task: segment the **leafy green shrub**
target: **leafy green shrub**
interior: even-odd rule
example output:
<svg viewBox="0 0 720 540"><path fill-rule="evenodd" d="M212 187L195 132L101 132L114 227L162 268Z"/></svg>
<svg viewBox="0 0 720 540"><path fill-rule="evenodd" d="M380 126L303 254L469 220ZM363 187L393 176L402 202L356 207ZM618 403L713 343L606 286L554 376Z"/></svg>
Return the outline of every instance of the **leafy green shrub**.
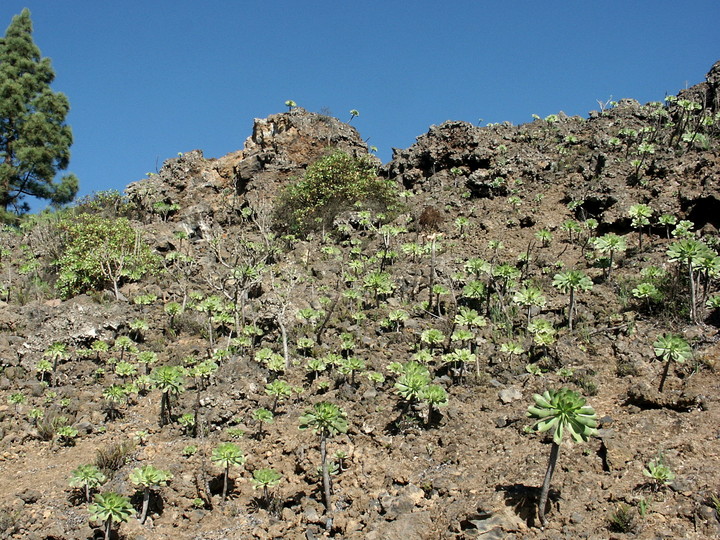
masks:
<svg viewBox="0 0 720 540"><path fill-rule="evenodd" d="M261 488L263 491L263 500L266 505L269 505L271 501L271 496L269 492L269 488L277 486L280 482L282 478L282 475L274 469L270 468L263 468L254 471L252 481L253 485L253 489L257 489Z"/></svg>
<svg viewBox="0 0 720 540"><path fill-rule="evenodd" d="M656 459L650 461L642 471L644 476L648 477L653 485L653 490L658 490L663 487L672 483L675 477L675 475L668 466L665 465L662 460L662 456L660 456Z"/></svg>
<svg viewBox="0 0 720 540"><path fill-rule="evenodd" d="M178 418L178 422L182 427L185 434L188 435L192 434L195 423L195 417L193 413L184 413Z"/></svg>
<svg viewBox="0 0 720 540"><path fill-rule="evenodd" d="M265 408L257 408L252 414L253 419L258 423L258 429L256 435L258 439L262 439L264 432L264 424L267 423L269 424L274 422L274 414L269 410Z"/></svg>
<svg viewBox="0 0 720 540"><path fill-rule="evenodd" d="M546 526L545 509L551 480L557 461L564 433L567 432L575 442L587 442L589 438L597 433L597 425L596 414L593 408L586 405L586 400L577 393L566 388L558 390L547 390L542 395L538 394L533 395L534 404L528 408L527 415L535 420L534 429L539 432L551 431L552 435L552 445L546 473L539 501L538 516L542 526Z"/></svg>
<svg viewBox="0 0 720 540"><path fill-rule="evenodd" d="M27 400L26 396L20 392L12 393L8 398L8 403L15 405L15 412L18 413L19 405L24 404Z"/></svg>
<svg viewBox="0 0 720 540"><path fill-rule="evenodd" d="M343 409L332 403L323 401L315 404L312 408L306 409L304 414L299 419L299 430L305 430L310 429L320 436L321 468L322 472L325 507L328 520L326 528L332 523L331 489L327 458L327 440L339 433L346 433L348 428L347 415Z"/></svg>
<svg viewBox="0 0 720 540"><path fill-rule="evenodd" d="M75 439L79 433L77 429L68 425L64 425L57 428L56 434L59 442L66 446L70 446L74 444Z"/></svg>
<svg viewBox="0 0 720 540"><path fill-rule="evenodd" d="M400 367L400 374L394 386L397 393L406 401L405 406L406 412L414 402L420 399L427 386L430 384L430 375L428 369L424 366L416 362L411 361Z"/></svg>
<svg viewBox="0 0 720 540"><path fill-rule="evenodd" d="M687 271L687 281L689 285L690 317L693 323L698 323L698 299L701 282L706 282L705 290L707 290L708 279L720 262L716 253L704 241L693 238L683 238L672 243L667 250L667 256L671 262L677 262L683 270Z"/></svg>
<svg viewBox="0 0 720 540"><path fill-rule="evenodd" d="M431 328L424 330L421 334L421 342L427 344L429 349L432 349L442 347L446 337L443 332L435 328Z"/></svg>
<svg viewBox="0 0 720 540"><path fill-rule="evenodd" d="M120 298L118 289L122 281L137 280L157 267L159 261L126 218L104 218L97 215L84 214L61 223L61 229L65 235L66 246L63 254L58 261L59 274L56 286L64 298L92 290L96 290L112 284L116 298Z"/></svg>
<svg viewBox="0 0 720 540"><path fill-rule="evenodd" d="M160 414L160 425L161 427L172 422L171 402L172 396L180 394L184 389L184 379L182 369L178 366L161 366L154 369L150 375L152 383L162 392Z"/></svg>
<svg viewBox="0 0 720 540"><path fill-rule="evenodd" d="M395 284L392 279L389 273L378 270L373 270L364 277L363 282L363 288L372 292L376 307L378 307L382 296L391 294L395 288Z"/></svg>
<svg viewBox="0 0 720 540"><path fill-rule="evenodd" d="M92 490L102 485L107 479L105 475L95 465L87 464L78 466L72 473L69 483L70 487L82 488L84 491L86 502L90 503L91 501L90 495Z"/></svg>
<svg viewBox="0 0 720 540"><path fill-rule="evenodd" d="M354 157L340 150L319 159L308 167L302 179L287 188L275 210L275 221L295 234L330 226L334 217L340 212L350 208L356 203L384 211L393 204L397 198L396 187L392 182L378 177L376 167L368 156Z"/></svg>
<svg viewBox="0 0 720 540"><path fill-rule="evenodd" d="M176 203L170 203L163 201L158 201L152 204L152 208L155 213L159 214L164 222L168 221L168 217L176 212L180 209L180 205Z"/></svg>
<svg viewBox="0 0 720 540"><path fill-rule="evenodd" d="M105 401L105 410L108 420L116 419L122 416L119 406L127 401L128 397L124 387L120 385L113 384L103 390L103 397Z"/></svg>
<svg viewBox="0 0 720 540"><path fill-rule="evenodd" d="M195 445L188 445L184 447L183 446L182 452L183 456L188 457L190 457L196 454L199 448Z"/></svg>
<svg viewBox="0 0 720 540"><path fill-rule="evenodd" d="M593 242L595 249L604 254L607 253L609 257L604 262L603 270L605 278L610 278L613 266L615 255L623 252L626 250L627 246L625 238L613 233L607 233L602 236L595 238Z"/></svg>
<svg viewBox="0 0 720 540"><path fill-rule="evenodd" d="M56 414L52 414L45 417L37 423L37 428L39 439L46 441L51 441L57 436L60 428L67 425L68 417Z"/></svg>
<svg viewBox="0 0 720 540"><path fill-rule="evenodd" d="M137 305L151 305L157 300L157 296L153 294L150 293L138 295L133 298L133 303Z"/></svg>
<svg viewBox="0 0 720 540"><path fill-rule="evenodd" d="M569 293L568 320L568 325L571 332L573 329L573 325L575 306L575 296L576 290L585 291L592 289L593 283L589 277L583 272L579 270L568 270L566 272L555 274L552 285L564 293Z"/></svg>
<svg viewBox="0 0 720 540"><path fill-rule="evenodd" d="M244 453L235 443L230 442L219 444L213 451L210 459L224 469L223 478L222 502L224 503L227 497L229 474L230 466L242 466L246 459Z"/></svg>
<svg viewBox="0 0 720 540"><path fill-rule="evenodd" d="M130 204L127 198L117 190L107 190L105 191L95 192L76 200L73 205L72 211L76 214L98 214L104 217L116 217L122 215L127 215L130 211Z"/></svg>
<svg viewBox="0 0 720 540"><path fill-rule="evenodd" d="M431 425L433 412L437 407L443 407L448 405L448 394L442 386L435 384L430 384L423 389L420 394L421 399L428 404L428 411L426 419L426 425Z"/></svg>
<svg viewBox="0 0 720 540"><path fill-rule="evenodd" d="M280 379L276 379L265 386L265 393L273 398L273 403L270 411L275 415L279 401L289 397L292 395L292 386L288 383Z"/></svg>
<svg viewBox="0 0 720 540"><path fill-rule="evenodd" d="M665 367L660 382L658 391L662 393L669 371L672 362L683 363L692 356L692 348L682 336L670 333L664 333L659 336L655 342L653 342L653 347L656 357L665 362Z"/></svg>
<svg viewBox="0 0 720 540"><path fill-rule="evenodd" d="M151 490L157 489L162 486L166 485L168 481L172 479L173 475L167 470L158 469L151 465L145 465L134 469L130 474L129 478L132 483L142 489L143 495L143 500L141 513L139 518L141 525L145 522L148 510Z"/></svg>
<svg viewBox="0 0 720 540"><path fill-rule="evenodd" d="M317 379L320 373L326 370L329 365L321 358L309 358L306 363L305 369L310 375L313 380Z"/></svg>
<svg viewBox="0 0 720 540"><path fill-rule="evenodd" d="M105 540L109 540L113 521L120 523L127 521L130 517L134 510L130 501L127 497L114 492L110 492L96 495L93 502L88 508L91 515L91 520L103 522L104 526L104 536Z"/></svg>

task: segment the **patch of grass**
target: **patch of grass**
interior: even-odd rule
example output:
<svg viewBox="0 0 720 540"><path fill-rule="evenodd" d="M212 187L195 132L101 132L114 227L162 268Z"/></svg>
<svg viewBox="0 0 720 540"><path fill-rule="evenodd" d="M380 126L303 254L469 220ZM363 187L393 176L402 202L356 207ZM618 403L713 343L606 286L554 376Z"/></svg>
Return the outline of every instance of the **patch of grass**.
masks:
<svg viewBox="0 0 720 540"><path fill-rule="evenodd" d="M421 230L436 231L445 220L442 213L433 206L426 206L417 219L417 223Z"/></svg>
<svg viewBox="0 0 720 540"><path fill-rule="evenodd" d="M609 516L609 527L611 531L622 533L631 533L635 531L637 527L634 514L632 509L629 505L621 503L616 508Z"/></svg>
<svg viewBox="0 0 720 540"><path fill-rule="evenodd" d="M616 368L616 373L618 377L636 376L640 373L636 362L630 359L622 358L618 358Z"/></svg>
<svg viewBox="0 0 720 540"><path fill-rule="evenodd" d="M716 494L711 494L710 497L709 501L709 505L715 510L717 519L720 519L720 497Z"/></svg>
<svg viewBox="0 0 720 540"><path fill-rule="evenodd" d="M110 478L126 463L129 456L135 449L135 443L132 441L123 441L125 442L113 443L104 448L98 448L96 451L95 465L105 474Z"/></svg>
<svg viewBox="0 0 720 540"><path fill-rule="evenodd" d="M598 383L591 375L587 374L583 374L575 378L575 382L578 387L582 389L586 396L594 396L598 394Z"/></svg>
<svg viewBox="0 0 720 540"><path fill-rule="evenodd" d="M37 422L37 429L39 438L44 441L50 441L54 439L57 433L59 428L68 425L68 418L62 415L54 414L53 415L49 415Z"/></svg>
<svg viewBox="0 0 720 540"><path fill-rule="evenodd" d="M20 511L13 511L7 508L0 508L0 536L3 538L9 538L14 533L15 533L20 521Z"/></svg>

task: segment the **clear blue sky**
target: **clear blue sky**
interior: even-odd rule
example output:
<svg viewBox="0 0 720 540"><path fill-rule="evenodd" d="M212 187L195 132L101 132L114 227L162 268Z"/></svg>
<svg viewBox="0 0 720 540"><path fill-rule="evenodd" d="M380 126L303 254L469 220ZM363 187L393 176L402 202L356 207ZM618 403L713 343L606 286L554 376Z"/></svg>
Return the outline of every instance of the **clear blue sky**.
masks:
<svg viewBox="0 0 720 540"><path fill-rule="evenodd" d="M51 58L57 76L53 88L67 94L72 108L68 120L75 137L69 170L80 177L81 195L104 189L122 189L180 152L201 148L207 157L218 157L240 148L251 133L253 119L286 110L284 100L291 99L311 111L327 110L346 122L351 108L361 111L352 123L386 163L391 157L391 147L406 148L432 125L452 120L523 123L558 111L585 116L603 100L631 97L647 103L699 82L720 55L719 0L590 1L389 0L381 1L191 0L1 0L0 30L3 34L13 15L28 7L32 14L35 41L44 56Z"/></svg>

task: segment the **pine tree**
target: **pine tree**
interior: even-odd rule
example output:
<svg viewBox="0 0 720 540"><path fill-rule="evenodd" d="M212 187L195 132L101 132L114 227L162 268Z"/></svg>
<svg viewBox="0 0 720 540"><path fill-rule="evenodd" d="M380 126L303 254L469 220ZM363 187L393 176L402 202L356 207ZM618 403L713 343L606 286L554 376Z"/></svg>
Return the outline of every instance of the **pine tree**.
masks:
<svg viewBox="0 0 720 540"><path fill-rule="evenodd" d="M29 196L45 199L56 205L67 203L73 199L78 189L78 179L72 174L65 175L58 182L54 181L57 171L66 169L70 158L69 148L72 143L72 131L64 122L69 110L69 101L63 93L51 91L50 85L55 77L49 58L41 58L40 51L32 39L32 25L29 9L24 9L21 14L14 17L4 37L0 39L0 222L13 220L12 212L20 213L30 209L24 199Z"/></svg>

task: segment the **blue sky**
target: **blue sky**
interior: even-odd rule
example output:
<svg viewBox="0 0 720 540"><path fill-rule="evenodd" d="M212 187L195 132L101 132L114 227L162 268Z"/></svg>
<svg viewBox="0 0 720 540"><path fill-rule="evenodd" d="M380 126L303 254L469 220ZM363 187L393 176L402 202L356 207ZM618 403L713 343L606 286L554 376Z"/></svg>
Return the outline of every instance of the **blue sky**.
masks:
<svg viewBox="0 0 720 540"><path fill-rule="evenodd" d="M352 123L386 163L391 157L391 147L406 148L432 125L452 120L523 123L558 111L585 116L599 105L596 101L631 97L647 103L699 82L720 55L720 3L716 0L588 1L415 1L237 0L122 0L1 0L0 30L3 34L13 15L28 7L32 14L35 41L44 56L51 58L57 76L53 88L67 94L72 108L68 120L75 137L69 170L79 176L82 195L101 190L123 188L181 152L201 148L207 157L218 157L240 148L251 133L253 119L286 110L284 100L291 99L312 112L328 111L346 122L351 108L361 113Z"/></svg>

